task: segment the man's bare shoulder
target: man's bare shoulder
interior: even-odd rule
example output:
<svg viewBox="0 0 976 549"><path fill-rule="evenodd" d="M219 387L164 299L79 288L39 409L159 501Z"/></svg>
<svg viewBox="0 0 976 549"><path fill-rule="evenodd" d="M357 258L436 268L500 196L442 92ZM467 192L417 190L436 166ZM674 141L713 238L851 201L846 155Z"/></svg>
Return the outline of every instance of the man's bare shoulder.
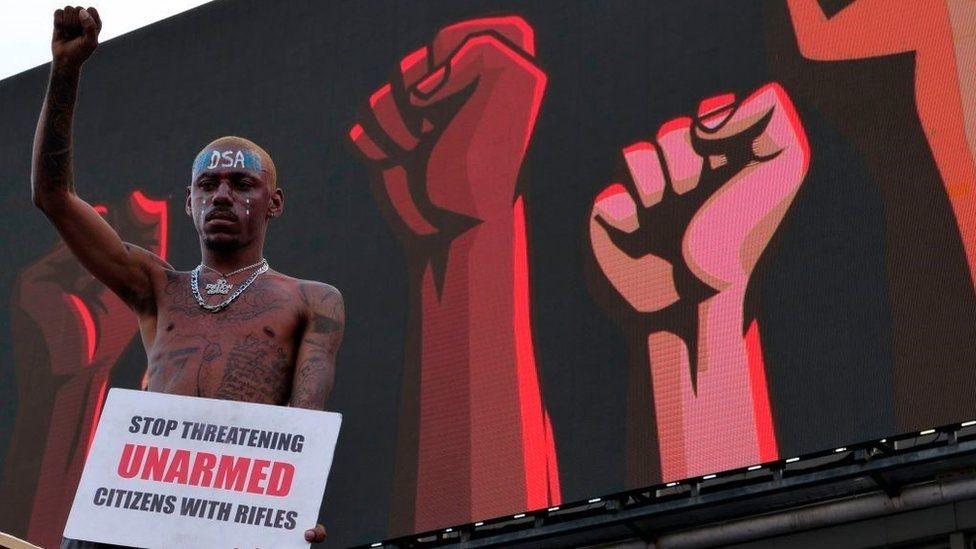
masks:
<svg viewBox="0 0 976 549"><path fill-rule="evenodd" d="M275 271L270 271L270 276L276 283L294 291L301 303L308 312L323 311L323 305L328 305L330 310L334 308L337 303L340 307L342 303L342 293L334 286L320 281L300 279Z"/></svg>
<svg viewBox="0 0 976 549"><path fill-rule="evenodd" d="M156 254L141 246L128 242L124 242L123 245L126 250L146 266L164 271L174 271L175 269L165 260Z"/></svg>
<svg viewBox="0 0 976 549"><path fill-rule="evenodd" d="M306 313L306 322L302 345L305 350L326 352L325 357L335 357L344 335L345 327L345 307L343 298L339 290L332 285L317 281L301 280L299 285L303 303Z"/></svg>
<svg viewBox="0 0 976 549"><path fill-rule="evenodd" d="M175 269L166 261L158 255L147 249L129 242L123 242L123 247L130 256L136 260L132 265L137 265L148 275L152 285L152 292L146 295L126 294L119 289L119 296L130 305L140 318L149 317L154 317L157 311L158 292L173 276Z"/></svg>
<svg viewBox="0 0 976 549"><path fill-rule="evenodd" d="M330 312L343 307L343 298L341 293L335 286L319 281L303 280L299 280L299 286L303 301L308 307L310 311L317 312Z"/></svg>
<svg viewBox="0 0 976 549"><path fill-rule="evenodd" d="M330 334L336 334L340 337L344 329L345 319L345 312L343 296L335 286L319 281L297 279L289 277L297 287L300 298L310 330L315 333Z"/></svg>

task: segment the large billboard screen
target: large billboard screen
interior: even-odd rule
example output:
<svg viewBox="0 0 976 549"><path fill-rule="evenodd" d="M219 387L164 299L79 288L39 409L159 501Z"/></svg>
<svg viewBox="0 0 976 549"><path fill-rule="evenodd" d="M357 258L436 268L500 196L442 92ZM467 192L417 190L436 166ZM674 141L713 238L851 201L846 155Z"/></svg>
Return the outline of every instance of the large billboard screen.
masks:
<svg viewBox="0 0 976 549"><path fill-rule="evenodd" d="M102 45L83 70L75 128L76 186L125 238L155 252L183 271L199 263L197 236L183 206L193 158L205 144L222 135L247 136L271 152L285 196L285 213L270 227L265 255L280 272L335 284L345 297L347 325L328 408L345 416L321 518L335 547L365 543L790 457L976 418L976 89L970 33L976 10L965 2L804 0L644 2L262 2L221 0ZM58 541L107 387L139 388L147 362L132 312L77 264L28 196L31 143L48 71L42 67L0 82L0 194L4 201L0 289L0 529L52 547ZM201 369L201 359L175 357L174 368Z"/></svg>

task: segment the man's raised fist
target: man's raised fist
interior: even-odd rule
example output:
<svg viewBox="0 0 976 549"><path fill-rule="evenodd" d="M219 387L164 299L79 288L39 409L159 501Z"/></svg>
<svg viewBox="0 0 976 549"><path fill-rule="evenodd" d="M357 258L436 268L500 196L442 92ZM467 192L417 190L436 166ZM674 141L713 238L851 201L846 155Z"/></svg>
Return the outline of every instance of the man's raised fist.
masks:
<svg viewBox="0 0 976 549"><path fill-rule="evenodd" d="M91 55L98 45L98 35L102 27L101 19L96 9L91 7L86 8L67 6L54 12L54 25L52 41L52 52L55 63L79 68Z"/></svg>
<svg viewBox="0 0 976 549"><path fill-rule="evenodd" d="M515 16L476 19L448 26L437 33L431 44L404 57L395 76L371 95L364 113L348 134L361 153L380 171L380 200L392 216L394 226L409 236L439 235L450 239L473 225L495 219L510 219L518 175L544 92L546 76L534 63L534 32L524 20Z"/></svg>
<svg viewBox="0 0 976 549"><path fill-rule="evenodd" d="M596 261L608 281L632 308L641 313L655 313L679 301L699 302L716 293L732 287L744 289L753 268L782 219L806 173L810 156L806 137L792 103L782 87L774 83L761 88L739 103L731 93L702 101L696 117L677 118L662 125L654 142L639 142L622 150L633 184L613 183L597 196L590 217L590 237Z"/></svg>

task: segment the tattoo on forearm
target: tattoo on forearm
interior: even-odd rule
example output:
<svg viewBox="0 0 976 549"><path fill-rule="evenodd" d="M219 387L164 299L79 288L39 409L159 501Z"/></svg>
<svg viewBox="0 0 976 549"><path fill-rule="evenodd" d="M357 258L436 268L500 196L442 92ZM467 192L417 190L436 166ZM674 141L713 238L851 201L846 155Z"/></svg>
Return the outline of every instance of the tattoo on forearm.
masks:
<svg viewBox="0 0 976 549"><path fill-rule="evenodd" d="M54 65L51 73L51 77L41 122L38 129L41 133L39 150L37 152L36 167L39 171L36 183L43 186L40 191L72 189L71 140L72 122L78 84L78 71Z"/></svg>
<svg viewBox="0 0 976 549"><path fill-rule="evenodd" d="M292 406L314 409L323 409L329 392L331 375L329 371L331 367L331 360L329 354L322 352L315 352L299 365L293 387L291 402Z"/></svg>

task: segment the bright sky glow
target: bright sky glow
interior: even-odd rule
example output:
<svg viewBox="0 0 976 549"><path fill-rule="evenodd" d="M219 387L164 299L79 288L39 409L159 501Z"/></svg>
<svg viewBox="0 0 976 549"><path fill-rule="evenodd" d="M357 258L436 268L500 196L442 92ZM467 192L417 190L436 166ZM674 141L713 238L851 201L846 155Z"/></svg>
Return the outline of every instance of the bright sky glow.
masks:
<svg viewBox="0 0 976 549"><path fill-rule="evenodd" d="M50 61L51 57L50 46L54 11L70 3L65 0L0 0L0 13L3 17L0 35L0 79L4 79ZM92 0L103 21L103 28L99 38L101 43L123 34L206 3L210 0ZM69 4L88 7L90 4Z"/></svg>

